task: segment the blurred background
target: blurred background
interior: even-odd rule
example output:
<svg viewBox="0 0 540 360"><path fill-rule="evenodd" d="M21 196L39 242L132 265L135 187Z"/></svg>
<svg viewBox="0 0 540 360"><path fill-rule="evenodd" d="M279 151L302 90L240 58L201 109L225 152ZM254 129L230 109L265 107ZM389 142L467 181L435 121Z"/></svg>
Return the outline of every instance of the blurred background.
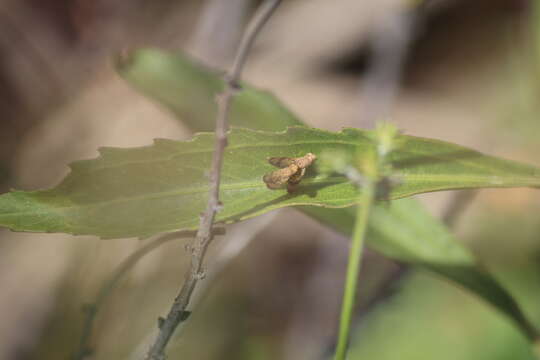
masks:
<svg viewBox="0 0 540 360"><path fill-rule="evenodd" d="M347 126L372 127L375 120L389 118L408 134L443 139L507 158L540 165L540 6L536 0L437 0L429 1L285 0L260 36L248 63L244 78L257 87L271 90L309 125L334 130ZM184 51L221 70L229 65L243 27L260 1L252 0L106 0L4 0L0 4L0 186L3 192L13 188L28 190L54 186L68 171L67 164L78 159L96 157L98 146L138 146L150 144L155 137L187 139L191 132L165 109L139 95L115 74L111 58L126 49L147 46ZM229 227L226 236L214 240L208 259L208 276L196 295L196 310L170 346L170 359L330 359L335 337L349 241L289 208ZM101 307L90 340L91 353L77 355L85 317L105 278L142 243L135 239L101 241L93 237L16 233L0 230L0 359L135 359L145 351L155 331L158 316L164 314L179 288L188 259L184 246L187 240L168 242L142 259L120 282ZM508 320L470 294L428 272L409 269L370 252L366 255L359 288L360 304L349 359L536 359L526 340ZM460 196L466 205L452 224L458 236L516 297L531 319L540 327L540 194L530 189L486 190ZM434 214L442 218L456 200L456 191L419 196Z"/></svg>

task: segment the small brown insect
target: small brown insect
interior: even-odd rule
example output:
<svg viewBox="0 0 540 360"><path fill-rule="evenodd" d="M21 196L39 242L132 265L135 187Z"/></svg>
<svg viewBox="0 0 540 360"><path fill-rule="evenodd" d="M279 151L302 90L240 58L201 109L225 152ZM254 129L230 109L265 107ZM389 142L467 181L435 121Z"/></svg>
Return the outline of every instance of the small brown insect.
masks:
<svg viewBox="0 0 540 360"><path fill-rule="evenodd" d="M287 189L289 193L293 192L305 174L306 168L310 166L316 158L315 154L309 153L304 156L295 158L285 157L273 157L268 159L269 163L280 168L280 169L265 175L263 179L269 189L276 189L280 188L285 184L287 184Z"/></svg>

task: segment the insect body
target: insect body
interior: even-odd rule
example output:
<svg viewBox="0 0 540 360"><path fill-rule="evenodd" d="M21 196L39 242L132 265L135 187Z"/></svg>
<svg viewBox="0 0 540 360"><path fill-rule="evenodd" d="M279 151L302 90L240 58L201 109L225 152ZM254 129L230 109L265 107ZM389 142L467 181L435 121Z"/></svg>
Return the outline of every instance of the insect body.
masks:
<svg viewBox="0 0 540 360"><path fill-rule="evenodd" d="M287 189L289 193L293 192L305 174L306 168L310 166L316 158L315 154L309 153L304 156L295 158L285 157L273 157L268 159L269 163L280 168L280 169L265 175L263 179L269 189L276 189L280 188L285 184L287 184Z"/></svg>

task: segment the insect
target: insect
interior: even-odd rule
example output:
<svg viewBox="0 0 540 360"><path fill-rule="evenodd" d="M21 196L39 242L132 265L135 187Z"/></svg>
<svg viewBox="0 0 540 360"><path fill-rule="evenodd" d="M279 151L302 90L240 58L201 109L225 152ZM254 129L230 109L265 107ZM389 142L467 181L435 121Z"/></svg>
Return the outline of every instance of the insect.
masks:
<svg viewBox="0 0 540 360"><path fill-rule="evenodd" d="M290 157L273 157L268 159L268 162L274 166L280 168L280 169L267 174L263 177L263 180L269 189L279 189L285 184L287 184L287 189L289 193L292 193L300 182L304 175L307 167L311 165L316 158L316 154L308 153L301 157L292 158Z"/></svg>

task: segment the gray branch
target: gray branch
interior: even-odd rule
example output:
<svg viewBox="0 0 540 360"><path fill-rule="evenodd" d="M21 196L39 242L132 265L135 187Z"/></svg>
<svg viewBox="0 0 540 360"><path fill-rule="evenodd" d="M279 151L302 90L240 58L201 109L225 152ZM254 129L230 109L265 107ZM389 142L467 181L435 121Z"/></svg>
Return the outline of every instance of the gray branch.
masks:
<svg viewBox="0 0 540 360"><path fill-rule="evenodd" d="M232 61L234 56L236 47L240 40L243 30L245 24L245 20L252 9L253 0L207 0L203 8L190 42L189 48L195 57L202 60L209 65L213 67L220 68L228 67Z"/></svg>
<svg viewBox="0 0 540 360"><path fill-rule="evenodd" d="M82 360L91 354L92 350L89 345L97 315L123 276L133 268L138 263L140 259L167 242L181 238L193 237L195 231L181 231L162 235L151 241L138 249L126 258L116 269L113 273L103 284L99 290L94 302L85 307L85 317L82 334L80 339L78 348L73 357L74 360ZM224 234L224 228L214 229L214 234Z"/></svg>
<svg viewBox="0 0 540 360"><path fill-rule="evenodd" d="M185 317L186 310L198 281L203 277L203 262L208 246L212 239L212 228L216 214L222 206L219 200L219 193L224 151L227 145L227 133L229 126L228 121L229 111L233 98L240 89L240 76L248 54L256 37L264 25L281 2L281 0L266 0L259 8L248 25L240 44L232 67L225 77L225 90L217 97L218 111L216 122L215 143L211 169L209 197L207 207L201 218L198 232L191 248L192 253L190 268L185 276L185 281L166 318L159 322L159 332L145 359L150 360L165 360L164 350L171 338L174 331Z"/></svg>

